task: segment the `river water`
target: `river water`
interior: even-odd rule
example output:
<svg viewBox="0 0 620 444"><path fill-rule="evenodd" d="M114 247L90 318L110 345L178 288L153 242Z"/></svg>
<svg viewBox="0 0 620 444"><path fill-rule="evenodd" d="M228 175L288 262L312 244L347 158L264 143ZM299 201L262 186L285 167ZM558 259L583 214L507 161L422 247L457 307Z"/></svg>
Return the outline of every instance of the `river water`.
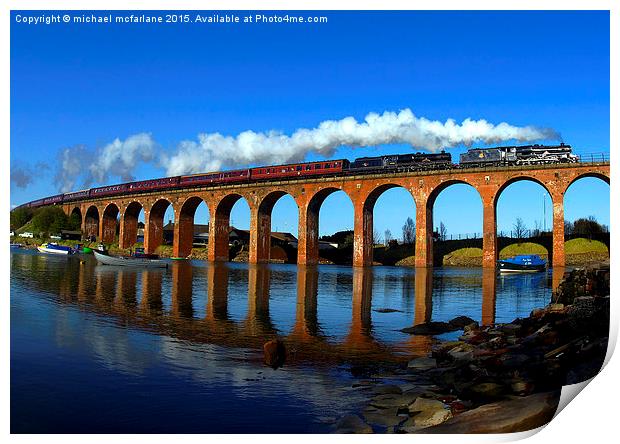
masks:
<svg viewBox="0 0 620 444"><path fill-rule="evenodd" d="M497 276L494 272L473 268L442 268L418 270L401 267L376 267L364 270L341 266L298 267L293 265L210 264L198 261L172 261L168 269L136 269L98 266L92 256L58 257L25 250L11 251L11 432L16 433L165 433L298 433L331 431L336 420L346 413L358 411L368 396L352 386L355 369L377 362L397 362L428 353L434 338L405 334L398 330L429 320L446 321L463 314L485 324L510 321L550 302L552 284L558 282L563 270L531 275ZM288 357L284 367L274 370L263 365L262 344L278 336L286 342ZM458 331L442 338L459 336Z"/></svg>

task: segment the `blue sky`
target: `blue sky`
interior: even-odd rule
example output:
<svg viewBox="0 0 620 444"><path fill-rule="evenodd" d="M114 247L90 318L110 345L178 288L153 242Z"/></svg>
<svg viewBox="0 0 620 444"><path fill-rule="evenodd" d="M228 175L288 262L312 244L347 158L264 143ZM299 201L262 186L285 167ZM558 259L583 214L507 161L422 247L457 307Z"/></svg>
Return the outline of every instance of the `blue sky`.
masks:
<svg viewBox="0 0 620 444"><path fill-rule="evenodd" d="M281 24L221 25L191 24L27 25L16 22L16 15L35 16L40 12L13 12L11 24L11 172L32 173L25 189L11 182L11 204L17 204L57 192L56 173L61 149L83 145L92 151L139 133L148 132L165 153L174 153L180 141L197 139L197 134L217 132L233 136L245 130L294 132L297 128L313 128L325 120L354 116L359 122L370 112L396 111L409 107L416 115L439 120L468 118L554 128L578 153L609 152L609 15L605 12L376 12L312 13L329 17L326 24L303 25ZM476 191L465 186L453 186L439 196L435 209L435 221L444 221L450 234L480 232L482 209ZM498 206L498 229L509 230L518 215L531 227L542 219L546 205L547 227L551 226L549 199L545 205L541 187L521 181L507 189ZM566 198L566 219L592 215L609 225L609 189L606 184L585 178L570 188ZM403 190L392 190L379 200L374 223L381 234L388 227L397 238L406 217L415 215L414 204ZM320 216L321 234L352 227L352 206L343 192L329 197ZM296 232L297 214L291 199L281 201L274 211L273 228ZM332 157L343 158L411 151L409 146L396 145L367 148L340 147ZM138 164L132 175L139 179L166 175L164 165ZM243 228L249 226L247 209L242 201L233 209L233 223ZM451 151L455 157L466 148L458 146ZM206 211L197 215L197 222L204 222ZM119 182L119 177L109 176L107 183Z"/></svg>

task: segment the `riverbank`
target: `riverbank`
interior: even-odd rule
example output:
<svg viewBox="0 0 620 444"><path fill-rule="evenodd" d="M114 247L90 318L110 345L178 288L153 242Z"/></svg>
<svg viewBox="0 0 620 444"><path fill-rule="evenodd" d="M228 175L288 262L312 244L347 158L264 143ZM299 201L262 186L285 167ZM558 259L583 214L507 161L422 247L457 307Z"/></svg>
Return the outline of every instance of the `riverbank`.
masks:
<svg viewBox="0 0 620 444"><path fill-rule="evenodd" d="M460 337L453 341L440 341L434 346L429 356L414 358L405 366L395 367L389 371L371 372L353 384L354 388L368 393L368 404L359 414L346 416L337 423L335 431L341 433L503 433L523 431L542 426L553 418L562 386L584 381L596 375L601 367L606 354L609 328L609 264L600 264L593 267L576 269L566 274L547 307L533 310L529 317L504 324L481 326L462 316L448 323L428 323L409 330L412 334L439 333L453 329L456 321L466 324Z"/></svg>

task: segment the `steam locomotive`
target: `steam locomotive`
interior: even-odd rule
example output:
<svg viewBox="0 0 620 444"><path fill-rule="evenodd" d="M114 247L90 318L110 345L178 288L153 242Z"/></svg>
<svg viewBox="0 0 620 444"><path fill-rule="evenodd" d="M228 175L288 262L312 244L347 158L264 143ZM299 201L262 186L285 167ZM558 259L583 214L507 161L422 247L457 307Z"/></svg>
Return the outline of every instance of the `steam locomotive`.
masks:
<svg viewBox="0 0 620 444"><path fill-rule="evenodd" d="M578 162L578 156L572 154L571 146L563 144L555 146L534 145L485 148L473 148L460 155L460 164L453 164L451 154L444 151L437 153L416 153L358 158L351 162L343 159L241 169L155 179L98 187L49 197L24 204L19 207L36 207L57 204L87 198L94 198L179 188L219 185L245 182L272 181L278 179L291 179L321 176L336 176L394 172L441 170L456 168L563 163Z"/></svg>
<svg viewBox="0 0 620 444"><path fill-rule="evenodd" d="M481 149L471 149L460 155L460 167L468 167L501 166L561 163L572 163L578 161L578 156L572 154L571 146L562 143L557 146L531 145L525 146L512 146Z"/></svg>

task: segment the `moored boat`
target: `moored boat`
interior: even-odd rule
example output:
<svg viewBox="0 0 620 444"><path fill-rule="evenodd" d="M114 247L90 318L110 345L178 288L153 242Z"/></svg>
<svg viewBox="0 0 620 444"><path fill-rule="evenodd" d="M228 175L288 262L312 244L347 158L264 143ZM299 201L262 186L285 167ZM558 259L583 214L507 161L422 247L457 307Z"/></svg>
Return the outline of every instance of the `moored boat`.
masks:
<svg viewBox="0 0 620 444"><path fill-rule="evenodd" d="M517 255L513 257L497 261L498 268L501 273L528 273L544 271L546 267L546 261L541 258L537 255Z"/></svg>
<svg viewBox="0 0 620 444"><path fill-rule="evenodd" d="M52 254L67 255L73 254L75 251L71 247L59 245L55 243L44 243L36 248L39 252Z"/></svg>
<svg viewBox="0 0 620 444"><path fill-rule="evenodd" d="M19 243L10 243L10 248L13 249L17 249L22 248L23 245Z"/></svg>
<svg viewBox="0 0 620 444"><path fill-rule="evenodd" d="M112 256L97 250L92 250L95 257L100 264L118 266L132 266L143 267L166 268L168 265L164 260L146 257L126 256Z"/></svg>

